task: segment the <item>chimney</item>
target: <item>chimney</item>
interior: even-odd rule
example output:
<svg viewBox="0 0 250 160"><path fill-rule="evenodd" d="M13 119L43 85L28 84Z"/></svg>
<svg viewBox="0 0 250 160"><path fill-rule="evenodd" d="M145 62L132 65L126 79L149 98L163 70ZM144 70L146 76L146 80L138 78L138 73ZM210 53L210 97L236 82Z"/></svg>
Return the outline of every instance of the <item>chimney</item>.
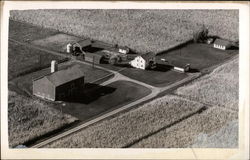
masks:
<svg viewBox="0 0 250 160"><path fill-rule="evenodd" d="M57 71L58 69L58 64L56 60L52 60L51 63L51 73L53 73Z"/></svg>

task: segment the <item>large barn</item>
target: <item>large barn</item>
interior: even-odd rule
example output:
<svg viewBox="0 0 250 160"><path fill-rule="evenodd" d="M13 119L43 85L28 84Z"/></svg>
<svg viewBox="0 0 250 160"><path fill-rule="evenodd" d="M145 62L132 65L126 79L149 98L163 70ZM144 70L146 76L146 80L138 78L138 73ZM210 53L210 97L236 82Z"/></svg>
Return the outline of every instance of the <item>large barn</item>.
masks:
<svg viewBox="0 0 250 160"><path fill-rule="evenodd" d="M82 70L80 69L78 65L74 66L64 70L56 71L47 75L43 77L39 78L33 80L33 95L35 95L41 98L53 101L62 100L65 98L69 97L78 93L83 90L84 86L84 74Z"/></svg>

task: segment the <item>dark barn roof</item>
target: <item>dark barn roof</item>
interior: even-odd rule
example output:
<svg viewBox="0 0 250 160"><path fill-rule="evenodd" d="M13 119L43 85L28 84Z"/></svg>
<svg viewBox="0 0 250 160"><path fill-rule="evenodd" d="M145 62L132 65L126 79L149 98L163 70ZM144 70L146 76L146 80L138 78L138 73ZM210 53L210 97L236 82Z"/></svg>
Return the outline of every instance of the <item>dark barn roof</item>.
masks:
<svg viewBox="0 0 250 160"><path fill-rule="evenodd" d="M85 47L86 47L90 45L91 45L91 40L89 39L83 39L85 40L81 40L77 42L82 48Z"/></svg>
<svg viewBox="0 0 250 160"><path fill-rule="evenodd" d="M115 47L111 44L100 41L95 41L92 43L92 47L105 49L109 49L113 47Z"/></svg>
<svg viewBox="0 0 250 160"><path fill-rule="evenodd" d="M229 47L231 44L229 41L221 39L216 39L214 43L215 44L222 45L220 46L225 46Z"/></svg>
<svg viewBox="0 0 250 160"><path fill-rule="evenodd" d="M140 56L142 57L142 58L147 61L150 59L155 57L155 54L151 52L149 52Z"/></svg>
<svg viewBox="0 0 250 160"><path fill-rule="evenodd" d="M50 75L45 76L48 80L56 86L59 86L66 83L82 77L84 77L84 73L79 67L79 65L74 65L74 66L67 69L58 71L50 74Z"/></svg>
<svg viewBox="0 0 250 160"><path fill-rule="evenodd" d="M169 64L174 67L184 68L188 63L178 60L169 60Z"/></svg>

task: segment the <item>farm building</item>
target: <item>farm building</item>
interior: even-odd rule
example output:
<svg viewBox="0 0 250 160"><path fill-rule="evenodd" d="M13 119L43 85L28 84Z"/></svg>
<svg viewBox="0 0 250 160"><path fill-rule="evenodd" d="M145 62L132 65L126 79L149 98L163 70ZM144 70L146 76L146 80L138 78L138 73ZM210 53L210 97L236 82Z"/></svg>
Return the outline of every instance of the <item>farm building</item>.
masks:
<svg viewBox="0 0 250 160"><path fill-rule="evenodd" d="M75 52L84 53L83 50L84 47L87 47L91 45L91 40L89 39L83 39L85 40L81 40L77 42L70 44L72 43L67 44L67 53L71 53Z"/></svg>
<svg viewBox="0 0 250 160"><path fill-rule="evenodd" d="M37 96L41 98L53 101L61 100L67 97L74 95L83 90L84 86L84 74L82 70L80 70L78 65L74 66L64 70L56 71L47 75L33 80L33 95Z"/></svg>
<svg viewBox="0 0 250 160"><path fill-rule="evenodd" d="M114 47L112 44L107 43L100 41L93 41L93 44L92 42L91 47L96 48L106 49L110 49Z"/></svg>
<svg viewBox="0 0 250 160"><path fill-rule="evenodd" d="M228 41L220 39L216 39L214 43L213 47L216 48L223 50L225 50L231 47L231 43Z"/></svg>
<svg viewBox="0 0 250 160"><path fill-rule="evenodd" d="M97 53L90 53L86 52L84 56L85 61L90 62L96 64L100 64L102 59L104 55L99 52ZM99 53L101 54L98 54Z"/></svg>
<svg viewBox="0 0 250 160"><path fill-rule="evenodd" d="M133 59L130 63L131 66L137 68L146 70L144 69L146 69L155 63L155 54L151 52L135 57L134 60Z"/></svg>
<svg viewBox="0 0 250 160"><path fill-rule="evenodd" d="M185 63L178 61L170 61L169 65L172 66L175 71L182 72L186 72L190 70L190 64Z"/></svg>

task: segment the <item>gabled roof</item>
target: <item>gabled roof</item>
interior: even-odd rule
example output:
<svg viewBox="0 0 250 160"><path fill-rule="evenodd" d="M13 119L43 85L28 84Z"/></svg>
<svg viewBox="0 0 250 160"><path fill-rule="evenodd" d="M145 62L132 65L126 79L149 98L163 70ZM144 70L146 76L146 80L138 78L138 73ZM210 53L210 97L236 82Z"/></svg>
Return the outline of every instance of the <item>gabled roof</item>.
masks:
<svg viewBox="0 0 250 160"><path fill-rule="evenodd" d="M100 41L96 41L98 40L94 41L92 44L92 47L100 48L105 49L109 49L113 47L115 47L111 44Z"/></svg>
<svg viewBox="0 0 250 160"><path fill-rule="evenodd" d="M89 39L85 39L81 40L75 43L78 43L81 47L85 47L91 45L91 40Z"/></svg>
<svg viewBox="0 0 250 160"><path fill-rule="evenodd" d="M221 45L224 46L230 46L231 44L229 41L221 39L216 39L214 43L215 44Z"/></svg>
<svg viewBox="0 0 250 160"><path fill-rule="evenodd" d="M170 65L174 67L184 68L188 63L178 60L169 60L169 65Z"/></svg>
<svg viewBox="0 0 250 160"><path fill-rule="evenodd" d="M146 61L148 61L150 59L155 57L155 54L151 52L149 52L140 56Z"/></svg>
<svg viewBox="0 0 250 160"><path fill-rule="evenodd" d="M74 65L74 66L67 69L58 71L50 74L50 75L45 76L48 80L56 86L59 86L66 83L82 77L84 77L84 73L79 67L79 65Z"/></svg>

